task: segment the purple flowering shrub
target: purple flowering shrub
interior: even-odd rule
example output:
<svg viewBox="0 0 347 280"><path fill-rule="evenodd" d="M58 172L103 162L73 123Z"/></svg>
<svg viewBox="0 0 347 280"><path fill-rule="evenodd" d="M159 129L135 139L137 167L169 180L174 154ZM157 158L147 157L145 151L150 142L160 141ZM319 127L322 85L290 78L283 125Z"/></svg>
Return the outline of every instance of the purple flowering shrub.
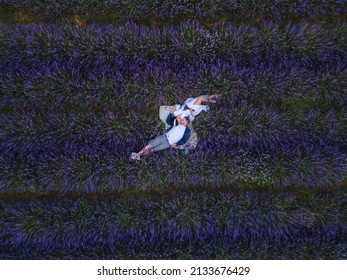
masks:
<svg viewBox="0 0 347 280"><path fill-rule="evenodd" d="M304 195L291 192L269 194L265 192L232 194L228 193L184 193L177 191L174 198L162 196L153 200L148 198L112 197L105 199L58 199L0 202L0 226L1 258L57 258L63 259L78 258L110 258L114 259L125 258L179 258L185 255L190 258L206 258L246 259L266 256L270 258L303 259L309 250L306 246L313 246L317 249L313 253L314 258L331 259L340 259L346 254L346 233L344 193L313 193ZM301 241L305 246L299 247Z"/></svg>
<svg viewBox="0 0 347 280"><path fill-rule="evenodd" d="M52 72L57 66L61 72L66 68L89 73L94 75L101 75L107 73L125 73L141 71L152 66L163 67L163 65L174 71L187 67L197 67L196 71L212 64L219 68L234 64L247 67L261 63L270 66L289 64L293 67L300 67L318 69L330 66L335 68L337 63L343 63L346 58L346 37L342 34L346 33L346 25L320 27L316 25L300 24L288 24L282 28L277 24L265 23L260 27L252 27L245 25L235 25L231 24L219 25L211 29L207 29L194 22L190 22L176 27L151 28L130 23L119 27L108 25L103 26L91 25L81 28L69 25L49 25L41 26L32 24L16 26L1 24L2 31L1 54L4 59L1 68L10 71L24 71L35 70L41 72L48 67Z"/></svg>
<svg viewBox="0 0 347 280"><path fill-rule="evenodd" d="M189 0L169 0L161 1L153 0L149 1L141 0L130 0L126 1L114 0L104 0L100 1L92 0L73 0L69 1L57 0L5 0L3 4L18 9L22 9L30 11L41 20L46 21L55 21L65 17L77 14L91 17L100 14L107 14L116 22L122 22L130 20L140 20L156 18L161 20L186 19L195 19L206 18L212 20L216 20L224 18L250 18L260 16L264 18L273 18L277 20L284 20L291 17L305 17L311 19L324 16L338 16L343 13L346 5L344 1L340 0L321 1L303 0L287 1L260 0L256 1L252 0L245 0L241 1L235 0L230 1L214 0L197 1Z"/></svg>

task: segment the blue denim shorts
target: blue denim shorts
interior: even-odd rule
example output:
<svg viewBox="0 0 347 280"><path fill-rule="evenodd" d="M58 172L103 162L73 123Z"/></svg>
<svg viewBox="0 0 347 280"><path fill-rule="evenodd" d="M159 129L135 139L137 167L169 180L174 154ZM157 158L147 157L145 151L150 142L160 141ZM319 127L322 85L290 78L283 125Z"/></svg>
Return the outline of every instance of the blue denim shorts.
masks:
<svg viewBox="0 0 347 280"><path fill-rule="evenodd" d="M155 138L149 141L149 144L153 147L153 151L156 152L160 150L166 149L170 147L171 146L169 142L168 141L166 134L162 134L160 135L159 135Z"/></svg>

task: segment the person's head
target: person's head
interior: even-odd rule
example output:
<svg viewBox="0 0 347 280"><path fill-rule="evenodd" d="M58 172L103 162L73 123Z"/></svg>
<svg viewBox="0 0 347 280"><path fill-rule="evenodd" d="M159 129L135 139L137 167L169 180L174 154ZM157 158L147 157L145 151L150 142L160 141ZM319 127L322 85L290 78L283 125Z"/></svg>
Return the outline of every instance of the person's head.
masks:
<svg viewBox="0 0 347 280"><path fill-rule="evenodd" d="M180 118L179 123L182 125L187 126L190 121L191 120L187 117L185 117L181 119Z"/></svg>

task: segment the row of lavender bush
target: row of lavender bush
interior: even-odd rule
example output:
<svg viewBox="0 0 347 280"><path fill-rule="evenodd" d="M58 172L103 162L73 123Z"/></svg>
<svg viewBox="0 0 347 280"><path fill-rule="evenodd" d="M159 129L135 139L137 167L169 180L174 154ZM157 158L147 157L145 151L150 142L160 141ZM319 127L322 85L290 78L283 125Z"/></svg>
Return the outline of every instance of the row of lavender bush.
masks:
<svg viewBox="0 0 347 280"><path fill-rule="evenodd" d="M130 164L128 158L132 149L127 146L121 154L114 153L111 147L109 151L95 151L96 148L85 147L85 151L67 153L67 151L37 155L6 157L2 156L0 164L2 174L1 183L1 193L25 193L29 192L40 193L52 192L99 193L106 193L113 190L162 188L167 189L187 189L207 186L214 189L239 186L264 186L282 188L288 186L317 186L321 187L338 186L346 172L346 162L342 163L345 157L339 151L319 148L308 150L302 149L296 154L283 151L263 154L252 154L243 150L228 152L217 150L214 156L207 154L202 140L198 150L187 158L183 157L172 151L162 152L151 157L139 165Z"/></svg>
<svg viewBox="0 0 347 280"><path fill-rule="evenodd" d="M127 24L120 27L92 25L82 28L69 25L64 26L58 25L0 25L1 29L0 54L3 61L1 67L7 71L27 71L31 69L41 70L45 67L57 64L61 66L73 66L85 71L93 71L98 74L120 71L135 72L149 65L166 65L173 69L181 71L182 66L209 64L218 68L219 64L227 63L246 66L264 63L294 63L300 66L316 68L328 67L339 62L346 63L347 25L331 26L310 25L306 23L281 25L270 22L264 23L259 27L232 24L220 25L208 30L195 22L190 22L182 25L157 28L140 26L133 24Z"/></svg>
<svg viewBox="0 0 347 280"><path fill-rule="evenodd" d="M75 200L34 200L27 202L0 202L0 258L110 258L114 259L125 258L203 258L250 259L263 258L300 259L311 258L342 259L346 257L346 237L347 228L346 221L345 192L299 195L289 192L268 194L264 192L234 194L222 193L183 193L177 192L174 198L162 197L152 200L148 198L112 198L92 201L81 198Z"/></svg>
<svg viewBox="0 0 347 280"><path fill-rule="evenodd" d="M220 0L203 0L199 1L187 0L167 0L163 1L153 0L148 1L144 0L129 0L125 1L115 0L73 0L69 1L59 0L4 0L2 6L30 11L41 20L46 21L53 21L76 14L86 16L106 15L112 20L116 22L128 20L138 20L151 19L170 20L185 19L189 18L194 19L206 18L212 20L216 20L228 18L250 18L254 17L271 18L278 20L283 20L288 18L303 17L314 19L318 17L327 16L338 16L344 13L346 8L346 2L342 0L331 0L327 1L305 0L237 0L224 1Z"/></svg>
<svg viewBox="0 0 347 280"><path fill-rule="evenodd" d="M2 93L0 106L2 110L13 108L40 109L44 111L51 109L59 110L76 106L80 108L101 107L117 109L120 113L131 112L135 107L137 111L144 111L165 103L172 103L183 102L187 96L194 96L218 92L223 94L223 109L230 110L246 108L252 106L260 111L253 114L261 114L265 108L274 110L281 114L289 112L302 117L302 113L308 113L311 109L326 113L333 110L336 114L344 114L346 106L345 89L347 83L345 77L347 72L344 63L338 63L333 67L312 70L301 66L293 61L265 63L246 66L241 66L234 63L225 63L217 61L215 65L208 63L183 67L179 73L167 64L156 65L148 64L142 68L133 63L134 70L124 73L118 69L100 73L96 70L92 69L88 71L77 65L63 66L54 63L39 69L32 69L13 71L6 67L0 74L0 88ZM28 64L31 69L36 64Z"/></svg>
<svg viewBox="0 0 347 280"><path fill-rule="evenodd" d="M296 185L325 186L340 184L346 171L346 79L345 56L346 26L323 28L305 24L282 27L272 24L256 29L244 26L225 25L210 31L193 23L175 28L147 28L131 24L120 27L91 25L81 29L70 26L51 25L42 27L35 25L18 26L2 25L0 47L2 62L0 66L1 114L1 151L0 166L2 174L1 192L52 191L92 191L174 185L179 186L206 184L220 186L234 184L260 184L280 186ZM127 160L131 151L138 150L161 129L158 119L159 105L182 102L188 97L217 91L223 95L218 105L209 112L198 117L194 125L200 140L197 150L188 158L183 158L172 152L163 152L147 160L145 165L134 166ZM298 42L291 37L284 43L288 51L282 56L272 56L270 49L276 49L269 39L260 40L253 46L253 39L245 40L252 34L260 38L264 34L283 34L292 29L301 34L311 34L296 52L289 51ZM204 47L198 48L200 40L194 38L213 38L213 44L201 43ZM230 55L223 55L221 49L208 47L223 45ZM239 43L236 53L233 42ZM189 60L184 60L185 55L191 56ZM179 176L168 176L172 172ZM242 52L250 48L251 52Z"/></svg>

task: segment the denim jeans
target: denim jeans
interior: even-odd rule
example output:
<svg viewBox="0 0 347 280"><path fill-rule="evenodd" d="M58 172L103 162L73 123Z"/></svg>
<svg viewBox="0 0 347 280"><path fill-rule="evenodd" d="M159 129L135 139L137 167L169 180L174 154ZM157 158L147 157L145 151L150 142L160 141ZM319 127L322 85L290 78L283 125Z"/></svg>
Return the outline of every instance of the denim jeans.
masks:
<svg viewBox="0 0 347 280"><path fill-rule="evenodd" d="M160 135L159 135L155 138L149 141L149 143L153 148L153 152L157 152L157 151L169 148L171 146L167 139L166 134L162 134Z"/></svg>

